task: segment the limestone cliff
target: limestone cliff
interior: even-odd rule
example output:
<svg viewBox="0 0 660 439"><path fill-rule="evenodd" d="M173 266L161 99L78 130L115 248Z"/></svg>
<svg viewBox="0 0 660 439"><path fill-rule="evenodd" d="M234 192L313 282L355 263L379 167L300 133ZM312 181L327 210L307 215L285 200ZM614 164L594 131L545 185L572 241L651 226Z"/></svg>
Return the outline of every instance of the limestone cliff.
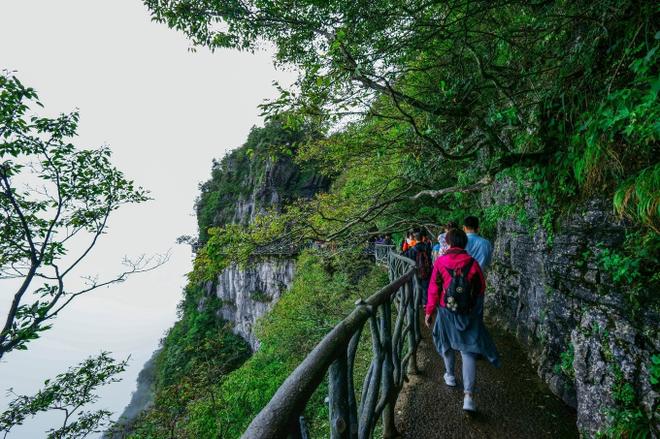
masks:
<svg viewBox="0 0 660 439"><path fill-rule="evenodd" d="M208 237L206 233L209 227L221 227L230 223L247 225L259 214L269 210L280 211L289 203L297 199L307 199L328 188L329 180L318 173L311 164L299 165L293 161L291 154L276 152L282 149L290 149L311 134L286 129L276 122L272 121L262 128L253 128L245 144L229 153L221 161L214 161L211 179L200 186L201 193L196 205L200 234L199 239L202 244ZM253 259L244 267L232 265L217 275L216 279L205 286L208 295L214 294L222 301L218 316L234 324L234 331L250 343L253 350L257 349L258 343L253 331L254 323L273 306L283 291L291 285L294 273L294 262L290 259L269 257Z"/></svg>
<svg viewBox="0 0 660 439"><path fill-rule="evenodd" d="M244 268L233 265L222 271L215 282L209 282L206 286L208 295L214 294L221 300L221 308L217 311L220 317L234 324L234 332L240 335L249 343L253 350L258 349L259 343L253 332L254 325L258 319L269 311L283 292L289 288L293 280L295 270L294 261L287 259L267 258L253 263Z"/></svg>
<svg viewBox="0 0 660 439"><path fill-rule="evenodd" d="M200 195L195 205L199 229L199 239L202 244L208 239L207 228L222 226L229 223L248 224L256 215L269 209L280 211L287 203L300 198L306 199L321 191L327 190L329 183L328 179L319 174L312 164L299 165L295 163L290 153L277 152L282 149L293 150L298 142L302 142L308 134L287 130L276 122L271 122L262 128L253 128L244 145L231 151L220 160L214 160L210 179L200 185Z"/></svg>
<svg viewBox="0 0 660 439"><path fill-rule="evenodd" d="M612 282L611 276L593 261L602 249L616 247L624 240L624 225L611 215L611 204L593 198L576 207L573 212L562 220L550 246L544 228L529 229L513 219L503 219L498 222L497 235L494 245L494 262L489 276L488 309L491 317L515 333L528 349L530 357L538 367L538 373L565 402L577 409L579 430L591 437L606 423L606 412L613 406L612 391L620 372L625 380L635 384L641 402L648 415L656 412L659 399L649 383L651 356L660 351L659 323L657 314L647 311L632 319L622 291ZM504 181L485 197L485 202L503 205L511 202L513 187ZM530 202L526 207L530 225L540 224L540 214ZM622 365L619 373L614 364Z"/></svg>

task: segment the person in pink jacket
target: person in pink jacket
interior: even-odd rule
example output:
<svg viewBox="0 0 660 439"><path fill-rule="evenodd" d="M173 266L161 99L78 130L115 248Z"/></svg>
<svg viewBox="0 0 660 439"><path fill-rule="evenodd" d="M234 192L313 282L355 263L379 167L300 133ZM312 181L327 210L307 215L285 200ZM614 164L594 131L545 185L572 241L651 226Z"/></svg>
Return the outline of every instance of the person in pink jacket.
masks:
<svg viewBox="0 0 660 439"><path fill-rule="evenodd" d="M450 246L449 250L435 261L429 285L427 303L425 309L425 324L431 328L434 311L437 317L433 326L433 338L435 346L442 357L445 365L444 381L449 386L456 386L456 379L454 373L455 351L461 352L464 395L463 409L467 411L476 411L476 405L473 398L476 376L476 360L480 355L486 358L495 366L499 368L499 357L495 346L483 322L483 305L486 285L482 271L477 261L466 252L467 236L462 230L452 229L447 234L445 239ZM454 297L455 291L466 290L472 294L466 293L467 300L459 307ZM448 299L448 293L451 289L451 294Z"/></svg>

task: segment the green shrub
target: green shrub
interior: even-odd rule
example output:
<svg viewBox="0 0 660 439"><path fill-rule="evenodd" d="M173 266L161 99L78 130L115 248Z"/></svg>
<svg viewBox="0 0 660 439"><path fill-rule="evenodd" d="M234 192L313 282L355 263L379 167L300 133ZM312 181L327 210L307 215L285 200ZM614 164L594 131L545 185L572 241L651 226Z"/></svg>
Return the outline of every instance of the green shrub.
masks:
<svg viewBox="0 0 660 439"><path fill-rule="evenodd" d="M243 339L232 333L230 325L216 316L216 311L220 305L216 297L205 297L202 309L198 309L203 293L201 288L188 286L185 291L185 297L179 308L181 318L167 333L162 342L162 348L155 361L154 405L140 416L129 428L132 432L131 437L138 439L173 437L212 437L202 433L212 430L215 423L215 419L203 416L203 406L214 413L217 409L214 388L229 373L241 365L248 357L250 352L249 347Z"/></svg>
<svg viewBox="0 0 660 439"><path fill-rule="evenodd" d="M660 289L660 234L651 231L646 233L640 230L631 230L627 233L624 243L618 248L605 248L601 246L597 260L602 269L609 275L624 297L630 308L633 317L642 311L658 312L660 307L657 293Z"/></svg>

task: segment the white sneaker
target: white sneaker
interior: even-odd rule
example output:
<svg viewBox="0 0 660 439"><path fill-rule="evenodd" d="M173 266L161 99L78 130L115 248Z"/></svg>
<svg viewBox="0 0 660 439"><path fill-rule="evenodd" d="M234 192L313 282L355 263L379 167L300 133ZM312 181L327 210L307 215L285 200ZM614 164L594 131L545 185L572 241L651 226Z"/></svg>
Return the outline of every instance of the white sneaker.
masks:
<svg viewBox="0 0 660 439"><path fill-rule="evenodd" d="M464 397L463 410L471 412L476 412L476 405L471 395L466 394Z"/></svg>
<svg viewBox="0 0 660 439"><path fill-rule="evenodd" d="M444 380L447 386L454 387L456 386L456 380L455 376L446 374L445 372L444 376Z"/></svg>

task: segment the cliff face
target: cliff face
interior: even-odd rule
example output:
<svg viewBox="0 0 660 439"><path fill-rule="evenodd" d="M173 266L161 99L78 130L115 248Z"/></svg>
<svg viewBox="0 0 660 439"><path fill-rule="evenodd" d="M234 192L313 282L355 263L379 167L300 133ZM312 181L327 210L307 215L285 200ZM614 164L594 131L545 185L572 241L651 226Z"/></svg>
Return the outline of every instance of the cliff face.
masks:
<svg viewBox="0 0 660 439"><path fill-rule="evenodd" d="M229 222L247 224L257 215L264 212L268 209L273 208L280 211L283 205L295 197L310 198L316 193L327 188L328 183L324 178L314 173L304 172L300 169L288 158L279 158L274 160L270 158L263 163L263 168L256 169L244 178L245 183L251 190L238 196L233 202L235 209ZM227 217L226 212L221 211L215 219L216 223L222 223Z"/></svg>
<svg viewBox="0 0 660 439"><path fill-rule="evenodd" d="M300 198L310 198L329 187L329 180L319 174L310 166L302 167L295 164L290 154L277 153L278 148L292 149L296 143L305 140L307 133L288 131L276 122L272 122L261 128L253 128L245 144L233 150L221 160L213 162L211 179L200 185L201 194L196 202L199 230L199 242L203 244L208 238L208 227L220 227L230 223L247 225L260 213L270 209L281 211L287 203ZM215 280L204 285L206 295L197 304L197 312L201 312L208 304L210 295L216 295L220 300L220 305L215 311L217 317L233 324L233 331L247 341L254 352L260 344L254 334L254 326L257 320L271 309L284 291L290 287L294 277L295 265L292 259L269 257L252 260L244 268L233 264L218 274ZM138 378L137 389L132 396L131 402L120 417L119 424L128 429L139 414L152 405L154 396L154 362L160 353L160 348L145 365Z"/></svg>
<svg viewBox="0 0 660 439"><path fill-rule="evenodd" d="M280 211L287 203L300 198L310 198L320 191L326 190L329 186L329 180L322 176L309 164L299 165L294 162L291 153L277 153L282 149L291 151L298 142L304 142L310 135L303 132L296 132L285 129L275 121L262 128L253 128L245 144L233 150L220 160L214 160L211 179L200 185L200 195L196 203L196 208L201 244L208 239L207 228L222 226L229 223L248 225L258 213L262 213L269 209Z"/></svg>
<svg viewBox="0 0 660 439"><path fill-rule="evenodd" d="M271 121L262 128L253 128L243 146L232 151L219 161L214 161L211 179L200 186L201 193L196 205L200 232L199 241L203 244L208 238L207 231L208 227L221 227L230 223L247 225L259 214L271 210L279 212L289 203L297 199L307 199L329 187L329 180L318 173L311 164L299 165L292 160L294 146L315 134L286 129L276 121ZM233 324L235 332L248 341L253 350L258 349L258 340L254 337L253 327L257 319L270 310L280 296L291 284L294 274L294 263L291 259L269 257L252 260L244 268L233 265L219 273L216 279L204 286L208 295L214 294L220 299L221 305L217 312L219 316Z"/></svg>
<svg viewBox="0 0 660 439"><path fill-rule="evenodd" d="M250 345L253 351L258 349L259 343L253 332L254 325L258 319L271 309L284 291L290 287L293 280L295 269L294 260L269 258L264 260L257 261L242 269L235 265L229 267L219 274L215 282L209 282L206 286L208 295L214 294L221 300L221 306L217 313L220 317L234 324L234 332L244 338Z"/></svg>
<svg viewBox="0 0 660 439"><path fill-rule="evenodd" d="M579 429L591 436L606 423L606 411L614 407L613 390L622 377L640 391L638 395L647 414L653 414L658 403L658 394L651 389L649 377L651 356L660 350L657 315L643 315L632 320L623 293L611 280L609 273L603 271L593 259L602 249L618 246L624 239L624 226L612 216L610 203L592 200L576 207L574 212L562 221L551 245L547 243L547 234L542 228L532 231L513 219L499 220L495 243L493 267L489 275L488 309L491 317L515 333L527 348L532 359L538 367L538 373L565 402L577 409ZM486 198L487 203L507 204L511 202L512 186L506 182L497 185ZM526 207L530 224L540 224L540 214L531 203Z"/></svg>

